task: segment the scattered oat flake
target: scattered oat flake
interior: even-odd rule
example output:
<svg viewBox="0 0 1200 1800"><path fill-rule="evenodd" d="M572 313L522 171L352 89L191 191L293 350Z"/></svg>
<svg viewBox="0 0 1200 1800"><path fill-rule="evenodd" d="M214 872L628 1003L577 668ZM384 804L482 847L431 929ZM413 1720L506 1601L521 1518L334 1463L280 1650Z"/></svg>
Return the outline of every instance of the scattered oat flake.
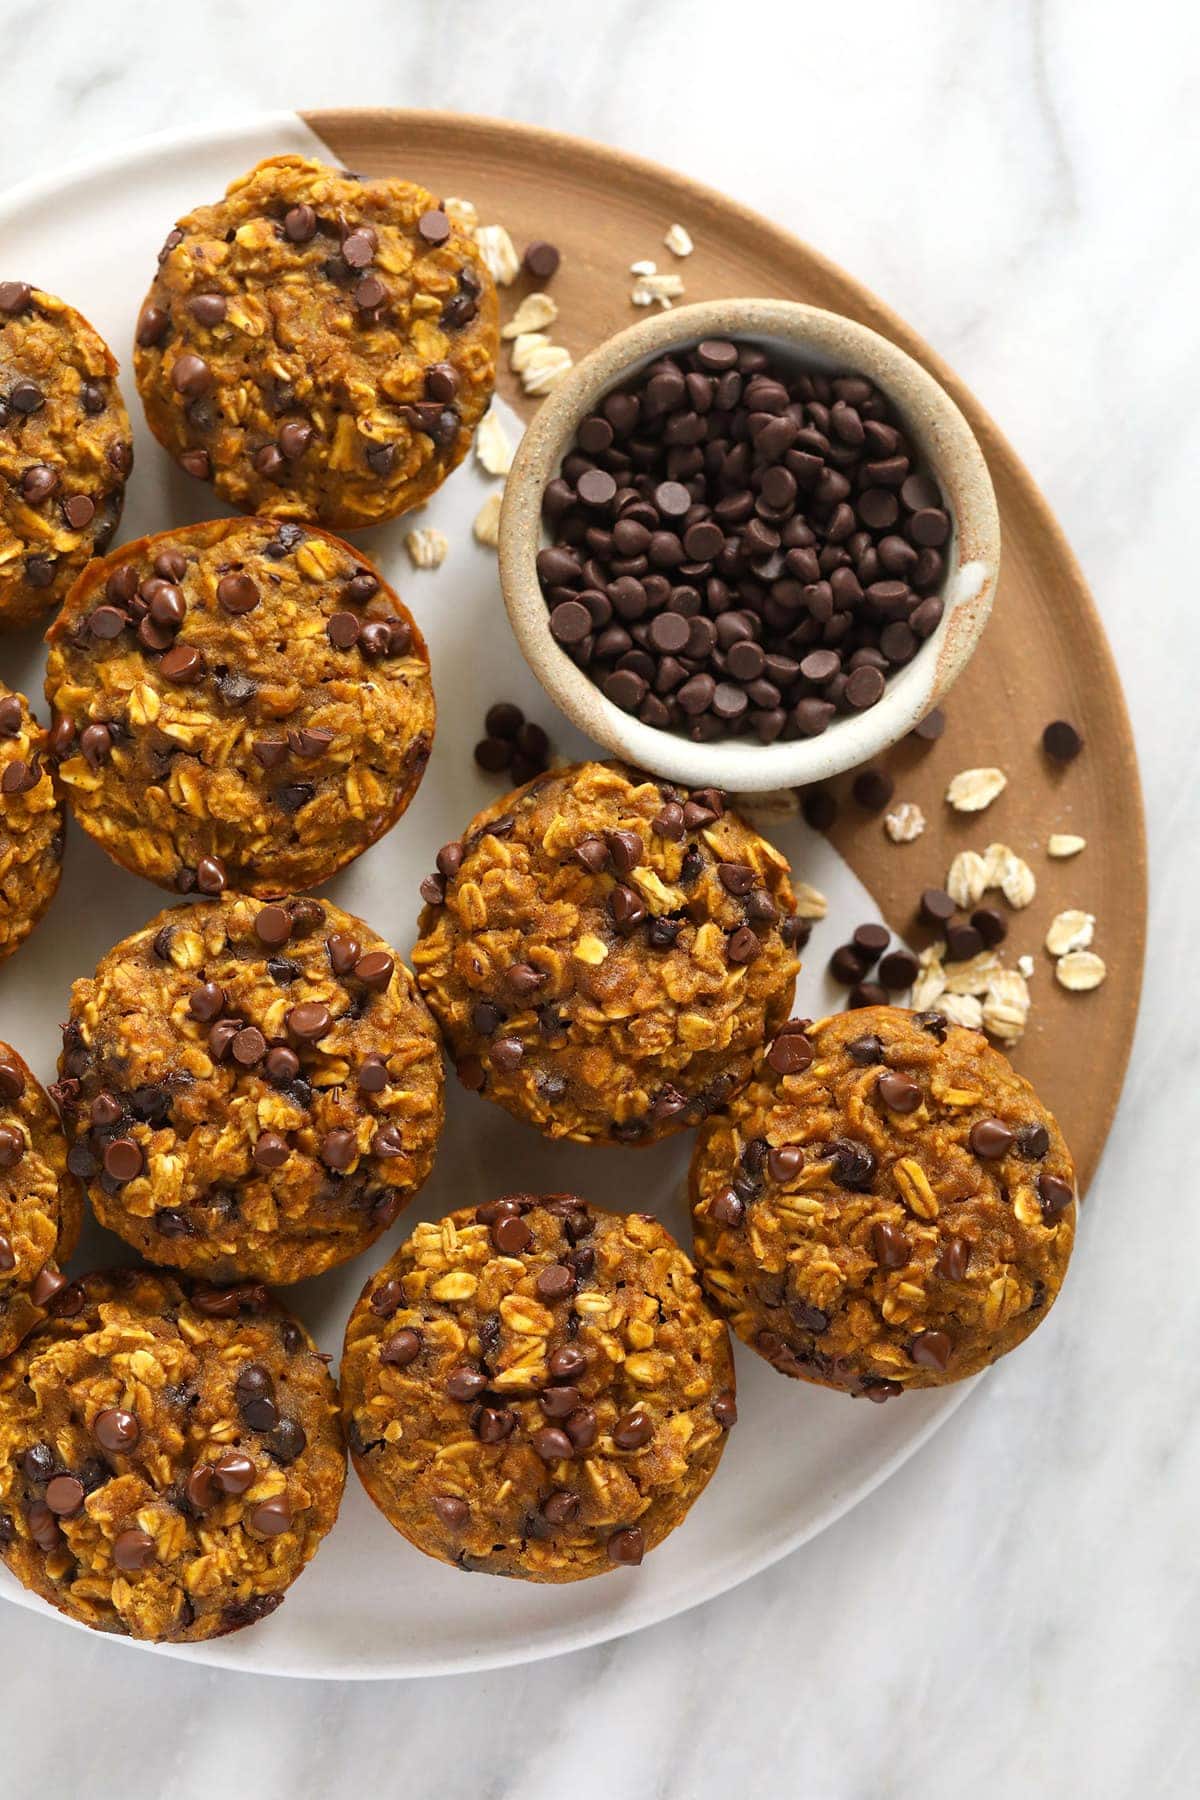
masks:
<svg viewBox="0 0 1200 1800"><path fill-rule="evenodd" d="M1018 959L1017 964L1018 972L1027 980L1034 975L1036 966L1033 957L1027 953L1021 955Z"/></svg>
<svg viewBox="0 0 1200 1800"><path fill-rule="evenodd" d="M1058 959L1055 970L1056 978L1064 988L1073 991L1087 991L1097 988L1104 980L1107 973L1106 965L1099 955L1087 949L1072 950Z"/></svg>
<svg viewBox="0 0 1200 1800"><path fill-rule="evenodd" d="M946 978L938 945L930 945L919 956L919 972L910 996L911 1006L916 1011L926 1011L933 1007L946 991Z"/></svg>
<svg viewBox="0 0 1200 1800"><path fill-rule="evenodd" d="M502 502L502 491L496 491L488 496L474 521L473 530L476 540L483 545L494 548L498 543L500 513Z"/></svg>
<svg viewBox="0 0 1200 1800"><path fill-rule="evenodd" d="M1025 979L1018 970L1000 969L994 975L983 998L982 1017L984 1030L999 1041L1010 1046L1015 1044L1023 1034L1030 1009L1030 995Z"/></svg>
<svg viewBox="0 0 1200 1800"><path fill-rule="evenodd" d="M673 304L674 300L683 296L685 290L681 277L675 274L654 273L641 276L636 280L630 296L633 305L643 307L657 304L664 309L669 309Z"/></svg>
<svg viewBox="0 0 1200 1800"><path fill-rule="evenodd" d="M686 257L694 251L694 244L690 234L681 223L673 223L664 235L664 245L677 257Z"/></svg>
<svg viewBox="0 0 1200 1800"><path fill-rule="evenodd" d="M960 995L945 991L938 999L937 1010L952 1024L975 1030L982 1029L983 1011L981 1000L972 995Z"/></svg>
<svg viewBox="0 0 1200 1800"><path fill-rule="evenodd" d="M552 347L550 338L544 334L529 332L518 335L513 344L510 354L511 365L515 373L522 373L530 358L540 349Z"/></svg>
<svg viewBox="0 0 1200 1800"><path fill-rule="evenodd" d="M1030 866L1021 857L1011 852L1002 870L1000 885L1004 897L1014 909L1019 910L1029 906L1036 894L1036 879Z"/></svg>
<svg viewBox="0 0 1200 1800"><path fill-rule="evenodd" d="M992 843L985 848L984 855L987 888L997 888L1001 886L1005 869L1010 858L1015 854L1008 845L1001 843Z"/></svg>
<svg viewBox="0 0 1200 1800"><path fill-rule="evenodd" d="M780 788L739 796L739 810L757 819L768 820L781 820L796 816L800 806L797 790L790 788Z"/></svg>
<svg viewBox="0 0 1200 1800"><path fill-rule="evenodd" d="M999 958L994 951L981 951L975 956L962 962L950 964L946 970L946 991L955 994L985 995L996 976L1003 973Z"/></svg>
<svg viewBox="0 0 1200 1800"><path fill-rule="evenodd" d="M902 802L886 814L884 823L888 836L897 844L915 841L925 829L926 821L920 806L910 802Z"/></svg>
<svg viewBox="0 0 1200 1800"><path fill-rule="evenodd" d="M448 552L448 540L442 532L434 528L428 527L409 531L404 538L405 548L415 568L430 569L440 567Z"/></svg>
<svg viewBox="0 0 1200 1800"><path fill-rule="evenodd" d="M629 272L636 277L642 277L654 275L657 271L657 264L651 259L641 259L630 264Z"/></svg>
<svg viewBox="0 0 1200 1800"><path fill-rule="evenodd" d="M1086 847L1086 838L1073 834L1051 834L1047 844L1047 852L1050 857L1057 859L1070 858L1080 853Z"/></svg>
<svg viewBox="0 0 1200 1800"><path fill-rule="evenodd" d="M458 197L447 197L443 202L443 210L462 227L473 235L478 226L478 212L473 203L466 199Z"/></svg>
<svg viewBox="0 0 1200 1800"><path fill-rule="evenodd" d="M828 902L826 896L810 884L798 882L795 889L796 904L795 911L798 917L808 920L819 920L826 917L828 910Z"/></svg>
<svg viewBox="0 0 1200 1800"><path fill-rule="evenodd" d="M557 304L550 295L543 292L531 292L523 298L512 317L501 329L501 337L506 340L514 339L524 334L539 331L545 326L554 322L558 316Z"/></svg>
<svg viewBox="0 0 1200 1800"><path fill-rule="evenodd" d="M1093 940L1095 923L1095 916L1080 909L1066 909L1055 916L1046 932L1045 947L1053 956L1060 957L1070 952L1088 948Z"/></svg>
<svg viewBox="0 0 1200 1800"><path fill-rule="evenodd" d="M1000 768L985 767L961 771L951 780L946 793L947 802L956 810L962 812L980 812L992 803L1005 788L1008 779Z"/></svg>
<svg viewBox="0 0 1200 1800"><path fill-rule="evenodd" d="M533 350L523 361L520 374L524 391L530 395L542 395L550 391L569 371L573 365L569 352L563 347L548 343L541 347Z"/></svg>
<svg viewBox="0 0 1200 1800"><path fill-rule="evenodd" d="M503 426L494 409L489 409L478 427L475 439L475 449L478 460L488 473L494 475L507 475L511 468L513 457L513 450Z"/></svg>
<svg viewBox="0 0 1200 1800"><path fill-rule="evenodd" d="M520 270L520 262L509 234L503 225L477 226L475 233L476 244L483 260L498 285L509 286L515 281Z"/></svg>
<svg viewBox="0 0 1200 1800"><path fill-rule="evenodd" d="M952 861L946 880L946 890L957 907L963 910L973 909L981 900L989 884L988 875L988 866L983 856L974 851L966 850L957 854Z"/></svg>

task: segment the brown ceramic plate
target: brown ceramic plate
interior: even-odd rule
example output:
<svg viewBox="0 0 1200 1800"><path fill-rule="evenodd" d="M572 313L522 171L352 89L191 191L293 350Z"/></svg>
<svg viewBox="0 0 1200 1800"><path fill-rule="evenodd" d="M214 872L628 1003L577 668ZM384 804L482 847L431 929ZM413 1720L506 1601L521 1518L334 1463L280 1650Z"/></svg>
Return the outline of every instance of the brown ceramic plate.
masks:
<svg viewBox="0 0 1200 1800"><path fill-rule="evenodd" d="M1105 985L1088 994L1068 993L1055 982L1051 960L1038 948L1030 1025L1013 1058L1058 1115L1086 1187L1095 1170L1118 1102L1134 1028L1143 968L1147 903L1144 819L1131 727L1107 640L1079 566L1041 492L999 429L952 370L885 304L816 251L750 210L678 174L616 150L529 126L432 112L352 110L305 113L305 121L346 166L366 173L408 175L439 193L470 197L484 221L504 223L519 250L533 238L549 239L563 254L551 287L561 313L552 335L577 357L642 315L629 303L629 262L647 255L683 274L688 302L740 295L782 297L841 312L894 340L942 383L967 417L987 457L1000 511L1003 550L997 599L979 651L947 701L947 733L933 749L908 741L882 759L897 780L897 795L921 805L929 825L918 843L897 848L879 823L844 804L831 837L894 927L913 936L913 898L925 884L940 885L956 851L1002 839L1028 860L1038 876L1038 897L1021 921L1021 944L1040 943L1052 916L1069 905L1093 912L1109 973ZM961 768L1003 766L1009 788L985 814L957 815L943 802L946 783ZM1085 752L1065 769L1048 762L1039 745L1044 724L1062 716L1074 722L1086 740ZM1088 845L1077 859L1054 863L1044 853L1051 832L1081 834ZM678 219L695 240L695 254L678 264L662 246L663 232ZM534 410L506 371L502 391L525 417ZM523 275L504 295L507 313L534 283Z"/></svg>

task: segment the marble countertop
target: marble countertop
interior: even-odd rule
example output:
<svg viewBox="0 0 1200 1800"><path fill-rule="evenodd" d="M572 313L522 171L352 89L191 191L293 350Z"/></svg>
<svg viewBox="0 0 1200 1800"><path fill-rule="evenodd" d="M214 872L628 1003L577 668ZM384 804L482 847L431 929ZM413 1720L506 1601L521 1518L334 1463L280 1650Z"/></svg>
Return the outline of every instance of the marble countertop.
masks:
<svg viewBox="0 0 1200 1800"><path fill-rule="evenodd" d="M1156 875L1145 996L1129 1081L1076 1253L1069 1298L1027 1348L993 1373L918 1457L827 1534L735 1593L639 1636L552 1662L471 1678L383 1686L286 1683L143 1658L0 1605L6 1787L78 1796L208 1796L234 1781L266 1799L398 1790L483 1800L704 1799L731 1791L825 1800L1080 1792L1091 1800L1195 1792L1198 1601L1194 1517L1200 1474L1196 1389L1183 1358L1195 1331L1200 1219L1184 1160L1196 1127L1200 1031L1187 1003L1200 727L1192 659L1200 650L1191 572L1180 555L1200 450L1193 405L1200 139L1178 127L1195 113L1197 26L1171 3L1052 0L811 9L776 0L734 16L711 0L549 9L526 0L364 0L335 18L314 0L273 9L225 0L155 10L109 0L102 13L73 0L48 10L0 0L10 127L0 138L0 187L151 130L215 124L266 108L344 104L430 105L532 120L605 140L685 169L786 223L879 291L957 367L1018 446L1060 515L1093 586L1122 670L1139 743Z"/></svg>

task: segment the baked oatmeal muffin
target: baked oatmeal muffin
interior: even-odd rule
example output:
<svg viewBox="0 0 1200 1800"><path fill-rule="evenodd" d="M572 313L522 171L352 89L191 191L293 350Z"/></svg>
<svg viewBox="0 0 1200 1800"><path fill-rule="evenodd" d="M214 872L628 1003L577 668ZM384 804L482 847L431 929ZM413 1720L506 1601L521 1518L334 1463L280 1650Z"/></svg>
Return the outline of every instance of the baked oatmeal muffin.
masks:
<svg viewBox="0 0 1200 1800"><path fill-rule="evenodd" d="M130 424L116 380L117 364L104 341L82 316L59 299L22 281L0 281L0 632L26 627L59 602L86 561L107 549L121 515L125 484L133 465Z"/></svg>
<svg viewBox="0 0 1200 1800"><path fill-rule="evenodd" d="M221 1281L240 1276L286 1284L318 1273L363 1251L390 1224L429 1174L442 1122L443 1070L437 1033L408 971L370 927L327 902L304 897L271 905L231 895L165 912L106 954L92 978L74 982L56 1092L72 1144L70 1166L87 1184L97 1218L150 1259Z"/></svg>
<svg viewBox="0 0 1200 1800"><path fill-rule="evenodd" d="M0 1554L23 1585L88 1627L156 1642L198 1642L240 1629L273 1613L334 1522L344 1486L345 1460L334 1383L305 1330L261 1288L194 1289L157 1270L119 1269L85 1275L58 1293L47 1317L0 1370Z"/></svg>
<svg viewBox="0 0 1200 1800"><path fill-rule="evenodd" d="M20 1055L9 1045L0 1041L0 1359L8 1355L46 1314L46 1307L66 1282L59 1269L75 1248L82 1217L82 1193L79 1183L68 1170L66 1141L50 1099Z"/></svg>
<svg viewBox="0 0 1200 1800"><path fill-rule="evenodd" d="M47 735L31 713L26 698L0 684L0 962L13 953L35 927L55 895L61 874L64 838L64 823L61 796L47 752Z"/></svg>
<svg viewBox="0 0 1200 1800"><path fill-rule="evenodd" d="M884 1006L858 1009L811 1025L795 1021L773 1040L750 1085L698 1137L690 1171L696 1260L706 1289L741 1337L783 1373L876 1399L969 1378L1023 1341L1046 1315L1062 1284L1073 1243L1076 1213L1073 1164L1056 1123L1031 1088L981 1034L948 1024L944 1016Z"/></svg>
<svg viewBox="0 0 1200 1800"><path fill-rule="evenodd" d="M788 863L732 811L715 789L688 793L621 765L591 762L554 771L509 794L475 817L462 838L439 852L438 873L428 878L413 965L423 992L448 1041L461 1080L553 1138L647 1145L706 1116L749 1078L755 1052L789 1015L797 969Z"/></svg>
<svg viewBox="0 0 1200 1800"><path fill-rule="evenodd" d="M369 563L342 541L312 528L253 519L220 519L135 541L92 565L75 585L51 631L45 693L55 714L50 743L64 788L82 827L121 865L173 891L287 893L323 882L382 836L406 810L421 780L432 746L435 712L426 645L409 612Z"/></svg>
<svg viewBox="0 0 1200 1800"><path fill-rule="evenodd" d="M189 474L212 483L223 500L246 511L352 529L393 517L423 502L464 457L493 391L498 340L495 284L468 234L424 188L396 179L363 180L304 157L287 155L267 160L233 183L221 201L194 209L169 233L136 328L135 371L151 431Z"/></svg>
<svg viewBox="0 0 1200 1800"><path fill-rule="evenodd" d="M422 1225L368 1284L348 1324L341 1371L343 1414L354 1463L368 1493L393 1526L425 1553L467 1569L561 1583L637 1563L680 1524L714 1472L737 1411L728 1331L705 1307L691 1264L661 1224L650 1216L605 1213L572 1194L516 1194Z"/></svg>

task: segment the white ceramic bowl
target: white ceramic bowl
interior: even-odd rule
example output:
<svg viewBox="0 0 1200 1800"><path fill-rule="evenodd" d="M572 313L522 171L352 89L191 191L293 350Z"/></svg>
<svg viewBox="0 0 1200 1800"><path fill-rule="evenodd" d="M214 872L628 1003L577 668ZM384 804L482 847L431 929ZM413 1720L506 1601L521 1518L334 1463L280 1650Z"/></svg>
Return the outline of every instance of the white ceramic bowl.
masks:
<svg viewBox="0 0 1200 1800"><path fill-rule="evenodd" d="M605 342L575 366L549 395L525 432L506 485L499 536L500 576L506 608L521 649L550 698L580 729L613 754L685 786L714 786L746 792L808 785L869 761L904 736L950 688L974 650L990 611L998 574L1000 538L995 496L982 453L962 414L942 388L914 360L877 333L840 315L786 301L746 299L715 301L657 313ZM536 554L550 540L540 515L543 490L572 444L577 425L606 394L656 357L712 337L748 339L770 350L784 366L867 375L887 394L926 468L937 478L955 526L945 547L944 619L908 665L890 676L883 699L864 712L837 716L821 736L764 745L749 737L701 743L646 725L611 702L554 640L536 571Z"/></svg>

